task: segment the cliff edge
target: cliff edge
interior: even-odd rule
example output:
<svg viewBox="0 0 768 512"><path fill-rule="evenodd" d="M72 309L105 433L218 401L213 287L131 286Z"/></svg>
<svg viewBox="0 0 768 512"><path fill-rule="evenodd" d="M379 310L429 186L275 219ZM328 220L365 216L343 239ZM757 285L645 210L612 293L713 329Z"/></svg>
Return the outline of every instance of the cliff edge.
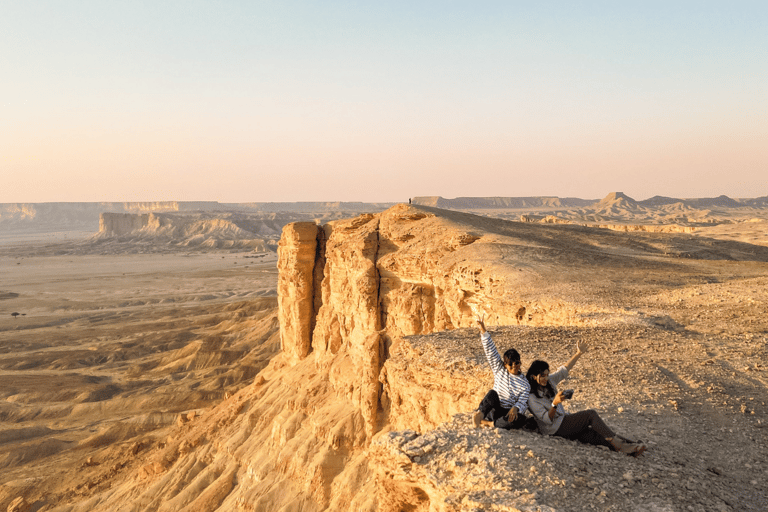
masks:
<svg viewBox="0 0 768 512"><path fill-rule="evenodd" d="M760 467L767 436L761 426L765 411L746 417L740 406L761 385L712 361L727 343L731 354L750 351L741 331L707 332L707 319L680 314L678 298L709 304L714 293L702 276L717 275L718 281L746 280L745 288L757 289L768 258L768 248L662 233L622 233L573 225L517 223L423 206L398 205L384 212L326 223L296 223L285 226L278 248L278 300L281 350L251 385L195 419L181 423L164 440L148 439L140 454L127 455L113 475L94 469L83 473L96 491L81 501L51 509L69 512L107 510L185 511L328 510L438 511L673 510L691 506L700 510L755 509L768 495L764 482L754 479L749 468ZM537 357L556 364L568 360L575 340L584 339L593 347L571 379L578 393L570 405L574 409L595 408L620 433L644 439L651 449L640 459L532 433L470 428L469 415L492 383L472 323L477 315L484 317L501 349L514 346L524 354L524 366ZM759 328L768 328L761 311L746 308L740 312ZM746 498L740 490L745 482L752 487ZM680 289L680 295L666 295L668 289Z"/></svg>

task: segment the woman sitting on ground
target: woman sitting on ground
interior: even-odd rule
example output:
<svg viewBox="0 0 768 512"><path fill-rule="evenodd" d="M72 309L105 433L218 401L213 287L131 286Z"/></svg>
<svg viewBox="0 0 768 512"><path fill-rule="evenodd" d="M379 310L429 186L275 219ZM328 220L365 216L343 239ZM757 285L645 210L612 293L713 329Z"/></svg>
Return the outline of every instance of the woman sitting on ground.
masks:
<svg viewBox="0 0 768 512"><path fill-rule="evenodd" d="M526 379L522 374L520 354L514 349L507 350L502 357L486 328L482 319L478 318L476 322L481 334L481 340L485 355L494 377L494 386L485 396L473 416L473 423L475 427L484 426L489 427L493 426L504 429L518 429L526 426L526 412L530 387Z"/></svg>
<svg viewBox="0 0 768 512"><path fill-rule="evenodd" d="M563 391L558 392L556 385L569 376L569 372L581 355L589 349L586 343L578 342L576 354L565 365L560 367L557 372L550 374L548 362L537 360L533 362L527 372L526 377L531 387L528 402L529 409L533 415L542 434L553 435L589 444L606 446L612 450L635 456L639 455L647 448L642 443L628 440L614 433L602 420L595 410L586 410L570 414L565 412L562 403L571 396Z"/></svg>

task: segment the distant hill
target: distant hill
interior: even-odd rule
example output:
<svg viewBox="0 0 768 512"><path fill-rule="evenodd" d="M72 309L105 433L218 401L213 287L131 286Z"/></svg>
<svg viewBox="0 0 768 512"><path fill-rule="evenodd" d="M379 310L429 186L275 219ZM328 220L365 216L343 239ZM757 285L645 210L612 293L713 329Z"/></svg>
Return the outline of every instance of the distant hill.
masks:
<svg viewBox="0 0 768 512"><path fill-rule="evenodd" d="M752 199L745 199L741 201L745 203L744 204L755 207L768 207L768 196L765 196Z"/></svg>
<svg viewBox="0 0 768 512"><path fill-rule="evenodd" d="M552 196L530 197L460 197L453 199L448 199L438 196L425 196L412 198L412 204L448 209L512 209L525 208L548 207L578 208L593 204L596 200L587 200L576 198L561 198Z"/></svg>
<svg viewBox="0 0 768 512"><path fill-rule="evenodd" d="M653 197L639 202L640 205L645 206L652 207L663 206L671 204L681 203L683 201L680 199L673 198L662 196L653 196Z"/></svg>
<svg viewBox="0 0 768 512"><path fill-rule="evenodd" d="M743 206L746 204L723 195L714 198L710 198L688 199L684 201L687 205L702 208L718 207L735 208Z"/></svg>
<svg viewBox="0 0 768 512"><path fill-rule="evenodd" d="M751 199L734 199L724 195L712 198L690 198L686 199L661 196L654 196L648 199L638 201L621 192L611 192L601 199L583 199L570 197L564 198L553 196L515 197L460 197L449 199L438 196L419 196L412 199L412 204L456 210L491 209L582 208L603 208L608 206L631 207L636 206L650 208L679 204L693 208L710 208L714 207L727 208L757 207L761 208L768 206L768 196Z"/></svg>
<svg viewBox="0 0 768 512"><path fill-rule="evenodd" d="M768 219L768 196L751 199L734 199L724 195L712 198L700 198L686 199L658 196L639 201L622 192L610 192L600 200L588 200L576 198L561 198L553 196L529 197L463 197L448 199L438 196L414 197L413 204L467 212L524 222L571 223L616 229L644 229L687 232L696 227L720 225L757 219Z"/></svg>
<svg viewBox="0 0 768 512"><path fill-rule="evenodd" d="M609 194L595 205L593 205L599 208L602 207L634 207L638 205L637 201L622 192L614 192Z"/></svg>

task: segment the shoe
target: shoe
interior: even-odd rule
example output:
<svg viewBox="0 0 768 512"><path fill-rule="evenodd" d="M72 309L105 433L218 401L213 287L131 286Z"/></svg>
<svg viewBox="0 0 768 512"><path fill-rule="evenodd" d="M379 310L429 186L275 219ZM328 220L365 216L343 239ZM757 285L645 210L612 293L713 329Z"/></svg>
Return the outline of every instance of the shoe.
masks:
<svg viewBox="0 0 768 512"><path fill-rule="evenodd" d="M634 457L637 457L643 454L646 450L646 445L641 442L642 441L638 441L634 443L633 443L635 447L635 451L629 454Z"/></svg>
<svg viewBox="0 0 768 512"><path fill-rule="evenodd" d="M626 441L618 436L617 436L609 441L615 450L618 452L624 453L635 457L643 453L646 449L645 445L641 443L631 442Z"/></svg>
<svg viewBox="0 0 768 512"><path fill-rule="evenodd" d="M483 414L480 410L476 410L478 411L475 411L472 418L474 427L479 428L483 419Z"/></svg>

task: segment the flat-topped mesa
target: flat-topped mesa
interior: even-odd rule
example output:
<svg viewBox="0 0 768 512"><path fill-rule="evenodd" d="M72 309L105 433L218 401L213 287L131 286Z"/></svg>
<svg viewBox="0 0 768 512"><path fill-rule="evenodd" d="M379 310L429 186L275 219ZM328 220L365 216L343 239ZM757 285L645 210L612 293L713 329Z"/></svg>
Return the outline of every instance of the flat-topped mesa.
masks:
<svg viewBox="0 0 768 512"><path fill-rule="evenodd" d="M551 196L517 197L459 197L451 199L435 196L413 197L413 204L440 208L460 210L505 209L540 208L579 208L591 205L596 201L569 197L563 198Z"/></svg>
<svg viewBox="0 0 768 512"><path fill-rule="evenodd" d="M106 236L120 236L127 235L133 232L141 229L147 226L149 221L149 214L117 213L109 213L105 212L100 214L99 219L99 234Z"/></svg>

